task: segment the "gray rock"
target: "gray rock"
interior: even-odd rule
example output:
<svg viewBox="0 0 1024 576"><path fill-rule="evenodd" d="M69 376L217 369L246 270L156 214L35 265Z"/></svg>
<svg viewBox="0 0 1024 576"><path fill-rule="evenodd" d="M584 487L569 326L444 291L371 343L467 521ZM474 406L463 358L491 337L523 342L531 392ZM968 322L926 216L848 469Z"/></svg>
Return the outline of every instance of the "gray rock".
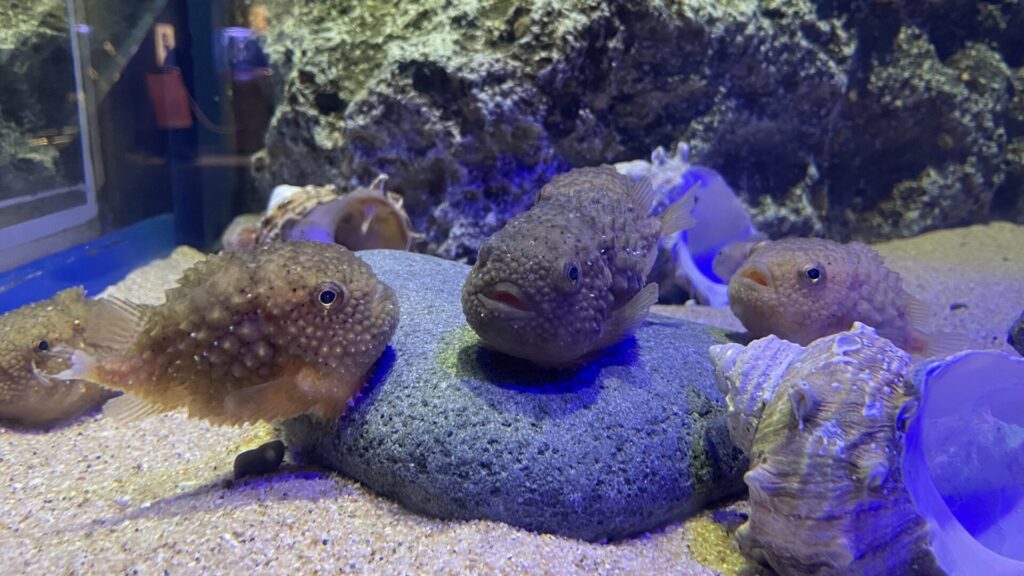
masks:
<svg viewBox="0 0 1024 576"><path fill-rule="evenodd" d="M671 150L678 139L691 143L695 160L719 170L752 208L757 226L772 236L818 234L841 240L879 240L998 217L1024 220L1024 158L1020 153L1024 110L1024 54L1018 32L1024 24L1024 2L909 2L778 0L688 0L675 2L570 0L452 2L431 0L415 3L273 0L276 27L269 47L283 74L283 100L253 171L265 191L277 183L369 182L377 172L389 172L419 230L428 233L424 251L471 262L481 241L533 202L537 190L556 173L571 167L646 158L658 144Z"/></svg>
<svg viewBox="0 0 1024 576"><path fill-rule="evenodd" d="M1006 341L1023 356L1024 356L1024 311L1021 315L1011 327Z"/></svg>
<svg viewBox="0 0 1024 576"><path fill-rule="evenodd" d="M707 348L724 337L704 326L655 315L630 339L576 372L548 372L486 350L463 320L459 294L469 266L424 255L390 251L371 251L359 253L399 295L402 316L399 329L362 396L338 423L325 423L305 416L283 424L286 441L323 465L339 471L418 512L444 518L497 520L532 530L592 540L621 537L651 529L695 511L711 501L740 492L747 461L730 442L724 419L724 400L715 383Z"/></svg>

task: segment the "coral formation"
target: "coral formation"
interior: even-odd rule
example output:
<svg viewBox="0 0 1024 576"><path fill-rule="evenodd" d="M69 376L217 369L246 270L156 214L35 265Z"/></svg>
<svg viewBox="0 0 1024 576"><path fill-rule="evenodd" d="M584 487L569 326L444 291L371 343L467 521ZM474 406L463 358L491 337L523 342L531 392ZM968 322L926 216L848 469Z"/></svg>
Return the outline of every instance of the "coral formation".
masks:
<svg viewBox="0 0 1024 576"><path fill-rule="evenodd" d="M1021 141L1024 54L1016 31L1024 20L1024 6L1015 2L828 2L767 0L658 2L537 1L526 4L494 0L463 4L431 0L414 5L365 2L272 1L279 25L271 37L270 51L283 70L284 98L254 169L266 192L280 182L334 182L389 173L417 228L427 234L426 252L472 262L481 243L512 216L527 209L544 183L567 168L644 158L655 148L682 140L691 143L694 160L718 170L752 209L756 227L771 236L820 234L838 240L874 240L985 220L991 216L1024 219L1019 197L1024 169Z"/></svg>

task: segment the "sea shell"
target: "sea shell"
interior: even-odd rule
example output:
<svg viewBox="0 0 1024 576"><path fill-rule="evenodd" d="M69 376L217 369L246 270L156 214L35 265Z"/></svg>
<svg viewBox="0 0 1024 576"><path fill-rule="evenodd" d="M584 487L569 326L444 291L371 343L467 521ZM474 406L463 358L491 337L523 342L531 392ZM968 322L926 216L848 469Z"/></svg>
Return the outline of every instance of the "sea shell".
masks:
<svg viewBox="0 0 1024 576"><path fill-rule="evenodd" d="M381 248L408 250L417 236L412 229L411 221L403 208L403 200L401 196L384 188L388 177L380 174L368 187L360 187L348 192L341 192L334 186L278 186L273 192L256 241L262 243L274 241L303 240L338 243L354 250Z"/></svg>
<svg viewBox="0 0 1024 576"><path fill-rule="evenodd" d="M694 213L697 223L694 227L663 240L662 249L671 252L672 281L687 290L698 303L716 306L728 306L728 278L719 278L713 269L714 259L720 250L730 244L750 240L756 233L748 211L719 173L711 169L689 163L689 146L679 142L672 156L667 155L663 147L658 147L652 153L650 162L640 160L615 164L616 169L621 173L636 178L644 176L650 178L658 199L654 211L662 210L692 189L696 198Z"/></svg>
<svg viewBox="0 0 1024 576"><path fill-rule="evenodd" d="M263 218L263 213L246 213L236 216L222 234L221 239L223 250L228 252L240 250L255 245L260 231Z"/></svg>
<svg viewBox="0 0 1024 576"><path fill-rule="evenodd" d="M911 374L911 357L867 326L856 322L850 331L828 336L803 347L769 336L744 347L734 344L712 346L710 351L719 381L727 396L730 435L750 458L751 468L744 477L750 491L750 518L736 533L744 552L782 574L1024 574L1024 558L1011 557L1010 547L1024 557L1024 496L1024 443L1024 361L1000 352L969 351L931 363ZM984 524L972 533L947 507L948 502L968 502L975 508L988 508ZM997 543L982 546L981 527ZM935 418L956 414L943 430Z"/></svg>
<svg viewBox="0 0 1024 576"><path fill-rule="evenodd" d="M1024 359L1003 351L988 350L964 352L923 364L911 376L920 393L907 427L903 453L903 472L905 485L918 513L927 520L934 552L941 565L949 574L1024 575Z"/></svg>

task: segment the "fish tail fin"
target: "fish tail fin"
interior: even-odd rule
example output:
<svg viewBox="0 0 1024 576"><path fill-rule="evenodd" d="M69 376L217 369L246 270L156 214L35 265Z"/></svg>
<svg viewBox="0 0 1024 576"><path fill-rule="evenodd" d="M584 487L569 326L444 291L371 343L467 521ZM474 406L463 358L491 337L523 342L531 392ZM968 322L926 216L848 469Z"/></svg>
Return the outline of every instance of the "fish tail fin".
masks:
<svg viewBox="0 0 1024 576"><path fill-rule="evenodd" d="M126 424L140 421L150 416L167 411L163 407L146 401L136 396L129 394L124 394L107 401L103 407L103 416L121 424Z"/></svg>
<svg viewBox="0 0 1024 576"><path fill-rule="evenodd" d="M904 298L906 305L906 312L910 323L914 348L927 357L942 356L965 350L969 345L969 340L963 333L938 331L934 332L923 329L934 318L934 313L930 306L911 294L904 292Z"/></svg>
<svg viewBox="0 0 1024 576"><path fill-rule="evenodd" d="M144 328L147 316L147 308L118 298L102 298L94 301L86 322L85 340L89 345L111 350L122 351L130 348Z"/></svg>
<svg viewBox="0 0 1024 576"><path fill-rule="evenodd" d="M964 334L955 332L926 332L919 330L915 330L915 340L921 343L922 354L926 357L937 357L949 355L967 349L970 344L969 340Z"/></svg>
<svg viewBox="0 0 1024 576"><path fill-rule="evenodd" d="M682 198L668 207L660 217L662 225L662 237L668 236L682 231L691 228L696 225L696 221L692 214L693 209L695 205L695 197L694 192L696 185L686 192Z"/></svg>

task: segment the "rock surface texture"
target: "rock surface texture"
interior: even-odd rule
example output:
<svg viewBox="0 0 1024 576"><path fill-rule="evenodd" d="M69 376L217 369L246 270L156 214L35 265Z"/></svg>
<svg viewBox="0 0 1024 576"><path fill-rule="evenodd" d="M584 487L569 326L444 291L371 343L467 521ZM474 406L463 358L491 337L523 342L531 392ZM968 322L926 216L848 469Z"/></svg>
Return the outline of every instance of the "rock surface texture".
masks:
<svg viewBox="0 0 1024 576"><path fill-rule="evenodd" d="M368 388L341 420L329 424L303 417L284 422L286 441L310 454L315 461L350 477L420 513L451 519L494 519L532 530L592 540L612 539L649 530L697 510L713 500L740 492L747 461L728 439L723 396L717 389L707 347L723 341L722 336L700 325L653 315L635 336L580 369L567 372L540 372L529 364L485 350L462 316L459 294L469 266L405 252L369 251L360 253L380 277L398 292L402 313L399 329L377 366Z"/></svg>
<svg viewBox="0 0 1024 576"><path fill-rule="evenodd" d="M541 186L555 174L571 167L646 158L658 144L670 149L678 139L691 143L694 161L719 170L754 212L755 226L773 236L814 234L841 240L880 240L999 217L1024 221L1024 6L1019 0L913 2L869 0L643 0L427 1L416 3L277 0L270 50L282 73L283 99L254 171L266 192L279 183L326 184L354 179L365 185L379 172L387 172L396 191L403 193L417 229L427 233L425 251L471 262L481 241L513 215L529 207Z"/></svg>
<svg viewBox="0 0 1024 576"><path fill-rule="evenodd" d="M1020 316L1010 328L1006 341L1024 357L1024 312L1022 312Z"/></svg>

